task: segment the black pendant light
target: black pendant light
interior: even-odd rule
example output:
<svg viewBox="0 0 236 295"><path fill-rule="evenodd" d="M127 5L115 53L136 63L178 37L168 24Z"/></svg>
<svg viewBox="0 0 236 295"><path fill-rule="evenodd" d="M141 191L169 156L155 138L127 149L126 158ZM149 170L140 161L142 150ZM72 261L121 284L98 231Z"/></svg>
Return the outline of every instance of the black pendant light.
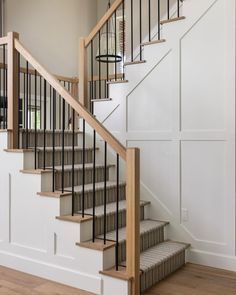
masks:
<svg viewBox="0 0 236 295"><path fill-rule="evenodd" d="M114 13L112 16L108 21L106 25L104 25L103 30L101 33L100 38L99 44L100 44L99 48L97 52L96 59L98 62L105 63L118 63L122 61L122 56L121 56L119 47L117 48L119 44L116 39L117 37L115 29L115 25L116 19ZM108 2L108 10L111 8L110 0Z"/></svg>

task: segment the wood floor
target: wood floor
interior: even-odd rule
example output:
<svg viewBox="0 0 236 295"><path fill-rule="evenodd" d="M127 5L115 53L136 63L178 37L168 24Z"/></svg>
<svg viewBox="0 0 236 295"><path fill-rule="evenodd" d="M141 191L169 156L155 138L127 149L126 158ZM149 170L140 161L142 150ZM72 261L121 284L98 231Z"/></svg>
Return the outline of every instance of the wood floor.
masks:
<svg viewBox="0 0 236 295"><path fill-rule="evenodd" d="M236 295L236 273L210 268L191 264L187 264L184 268L174 274L144 294L147 295L224 295ZM79 290L39 278L2 267L0 267L0 295L69 295L92 295L91 293Z"/></svg>

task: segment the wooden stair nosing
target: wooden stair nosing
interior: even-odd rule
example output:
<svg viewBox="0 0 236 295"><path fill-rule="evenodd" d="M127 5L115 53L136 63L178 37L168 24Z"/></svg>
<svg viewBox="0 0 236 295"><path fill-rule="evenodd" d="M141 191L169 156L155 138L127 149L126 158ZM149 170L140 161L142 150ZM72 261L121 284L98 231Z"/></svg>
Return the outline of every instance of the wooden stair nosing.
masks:
<svg viewBox="0 0 236 295"><path fill-rule="evenodd" d="M143 60L139 61L133 61L127 62L123 65L125 66L134 65L146 63L146 60Z"/></svg>
<svg viewBox="0 0 236 295"><path fill-rule="evenodd" d="M150 45L163 43L167 41L164 39L160 39L162 40L155 40L147 42L142 43L141 46L146 46Z"/></svg>
<svg viewBox="0 0 236 295"><path fill-rule="evenodd" d="M170 18L170 19L160 21L161 26L162 25L174 22L179 21L186 19L186 17L185 16L181 16L181 17Z"/></svg>

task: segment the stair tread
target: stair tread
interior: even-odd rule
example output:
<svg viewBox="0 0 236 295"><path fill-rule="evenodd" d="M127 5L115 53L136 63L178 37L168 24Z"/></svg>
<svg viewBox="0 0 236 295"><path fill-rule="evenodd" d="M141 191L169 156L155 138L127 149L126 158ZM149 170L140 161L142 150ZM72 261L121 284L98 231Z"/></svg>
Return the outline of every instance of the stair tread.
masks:
<svg viewBox="0 0 236 295"><path fill-rule="evenodd" d="M65 146L64 149L66 151L72 151L73 147L72 149L72 146ZM76 146L74 147L75 151L83 151L83 148L78 146ZM62 151L62 147L60 146L55 146L55 151ZM45 147L45 150L48 151L53 151L53 147ZM90 151L93 150L93 147L86 147L85 149L86 151ZM44 147L37 147L37 150L40 151L44 151ZM97 151L100 148L96 148ZM31 150L33 150L32 148Z"/></svg>
<svg viewBox="0 0 236 295"><path fill-rule="evenodd" d="M96 191L105 189L104 188L104 182L96 182L95 185L95 189ZM110 188L118 186L116 181L108 181L106 182L106 186L108 189ZM87 184L85 184L84 187L85 192L88 192L93 191L93 184L91 183ZM74 187L74 191L77 193L81 193L82 191L83 186L81 185ZM65 191L71 191L72 189L72 187L69 187L65 188ZM119 185L125 185L125 182L120 182Z"/></svg>
<svg viewBox="0 0 236 295"><path fill-rule="evenodd" d="M146 250L140 254L140 266L141 270L145 272L149 269L154 267L166 261L172 257L173 256L187 249L190 245L185 243L178 242L172 241L166 241L161 243Z"/></svg>
<svg viewBox="0 0 236 295"><path fill-rule="evenodd" d="M20 129L20 133L21 131L22 133L28 131L28 133L34 133L35 131L35 129L27 129L29 130L24 129ZM74 132L71 130L65 130L64 133L67 134L71 134ZM37 133L44 133L44 130L42 129L37 129L37 131L36 129ZM58 133L62 134L62 130L60 129L58 130L57 128L54 132L57 133ZM54 130L45 130L45 133L53 133L53 131ZM79 130L77 130L73 131L77 134L79 133L83 133L83 132Z"/></svg>
<svg viewBox="0 0 236 295"><path fill-rule="evenodd" d="M112 202L107 204L106 209L107 215L110 214L112 214L116 212L116 202ZM102 206L96 206L95 209L95 215L98 217L102 217L104 214L104 205L100 205ZM127 206L126 207L126 202L125 200L121 200L120 202L119 200L119 211L121 211L125 210ZM92 215L93 211L93 208L87 208L89 209L85 209L84 212L87 215ZM150 204L150 202L146 201L140 201L140 206L144 206ZM81 211L79 211L78 214L81 214Z"/></svg>
<svg viewBox="0 0 236 295"><path fill-rule="evenodd" d="M152 230L158 228L160 228L168 224L168 222L152 220L151 219L148 219L140 221L140 234L144 234L144 233ZM124 242L126 239L126 227L124 227L119 229L119 242ZM110 240L115 240L116 238L116 230L109 232L106 235L107 239ZM99 235L98 238L103 238L103 235Z"/></svg>
<svg viewBox="0 0 236 295"><path fill-rule="evenodd" d="M83 164L75 164L74 167L75 170L82 170L83 168ZM86 163L85 166L85 170L89 169L93 169L93 163ZM72 165L64 165L64 170L67 171L71 171L72 169ZM96 164L96 169L100 168L104 168L105 166L102 164ZM62 166L55 166L55 170L57 171L61 171L62 170ZM107 164L107 168L110 168L116 166L113 164ZM52 168L52 166L48 166L47 168Z"/></svg>

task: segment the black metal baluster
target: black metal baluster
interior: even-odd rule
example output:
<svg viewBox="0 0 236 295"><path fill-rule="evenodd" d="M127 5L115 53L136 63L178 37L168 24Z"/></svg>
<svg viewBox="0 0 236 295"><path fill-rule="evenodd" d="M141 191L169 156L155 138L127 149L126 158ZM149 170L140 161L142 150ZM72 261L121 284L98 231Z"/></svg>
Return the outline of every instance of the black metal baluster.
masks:
<svg viewBox="0 0 236 295"><path fill-rule="evenodd" d="M93 57L93 39L91 42L91 87L90 85L91 89L91 110L92 114L94 113L93 110L94 112L93 108L94 104L93 106L93 100L95 97L94 98L93 87L94 72Z"/></svg>
<svg viewBox="0 0 236 295"><path fill-rule="evenodd" d="M6 88L6 60L5 45L3 45L3 68L4 66L3 71L3 114L4 120L3 125L3 129L7 129L7 105Z"/></svg>
<svg viewBox="0 0 236 295"><path fill-rule="evenodd" d="M140 26L139 30L140 36L139 34L140 42L140 62L142 59L142 0L140 0L139 3L139 22Z"/></svg>
<svg viewBox="0 0 236 295"><path fill-rule="evenodd" d="M117 56L117 13L116 9L114 13L115 23L115 56ZM117 79L117 62L115 62L115 82Z"/></svg>
<svg viewBox="0 0 236 295"><path fill-rule="evenodd" d="M107 223L107 215L106 211L107 201L107 142L105 142L104 145L104 244L106 244L106 239Z"/></svg>
<svg viewBox="0 0 236 295"><path fill-rule="evenodd" d="M20 122L22 122L22 116L23 106L22 101L20 95L21 76L20 65L20 54L18 51L18 150L20 147Z"/></svg>
<svg viewBox="0 0 236 295"><path fill-rule="evenodd" d="M28 149L28 134L29 120L29 116L28 118L29 114L29 64L27 60L26 65L26 149Z"/></svg>
<svg viewBox="0 0 236 295"><path fill-rule="evenodd" d="M96 132L94 129L93 134L93 233L92 237L94 243L95 241L95 235L96 217L95 207L96 205Z"/></svg>
<svg viewBox="0 0 236 295"><path fill-rule="evenodd" d="M40 129L42 129L42 77L40 74L40 82L39 80L40 83L39 88L40 92L39 96L40 94L40 106L39 104L40 111L39 109L40 115L39 114L40 120Z"/></svg>
<svg viewBox="0 0 236 295"><path fill-rule="evenodd" d="M4 128L3 123L4 125L4 114L2 117L2 112L4 100L3 102L2 97L1 95L0 102L0 129L3 129ZM2 93L2 70L0 67L0 93Z"/></svg>
<svg viewBox="0 0 236 295"><path fill-rule="evenodd" d="M160 12L161 8L160 5L160 0L158 0L158 40L162 39L161 38L161 10Z"/></svg>
<svg viewBox="0 0 236 295"><path fill-rule="evenodd" d="M170 0L167 0L167 18L169 21L170 17Z"/></svg>
<svg viewBox="0 0 236 295"><path fill-rule="evenodd" d="M47 82L44 78L44 115L43 113L44 117L44 123L43 140L43 168L45 171L46 167L46 137L47 121Z"/></svg>
<svg viewBox="0 0 236 295"><path fill-rule="evenodd" d="M83 154L82 158L83 156L82 162L83 160L82 165L82 217L84 218L85 201L85 140L86 142L85 133L85 121L83 118Z"/></svg>
<svg viewBox="0 0 236 295"><path fill-rule="evenodd" d="M107 59L106 66L106 98L109 98L109 86L107 82L109 81L109 62L108 58L109 52L108 34L109 30L109 24L107 20L106 25L106 33L107 31L106 38L106 52L107 56L106 61Z"/></svg>
<svg viewBox="0 0 236 295"><path fill-rule="evenodd" d="M24 105L23 110L23 117L24 127L23 127L25 130L26 126L26 75L24 72L23 76L24 78L23 85L24 83L23 88L23 101L24 99L23 107ZM22 147L23 149L23 146Z"/></svg>
<svg viewBox="0 0 236 295"><path fill-rule="evenodd" d="M123 1L122 8L122 27L123 25L122 32L122 44L123 42L122 46L123 62L123 81L125 78L125 72L124 68L125 60L125 1Z"/></svg>
<svg viewBox="0 0 236 295"><path fill-rule="evenodd" d="M117 187L116 204L116 269L118 272L119 262L119 154L117 154L117 163L116 167L117 169L116 175L117 177L116 181L117 181L116 187Z"/></svg>
<svg viewBox="0 0 236 295"><path fill-rule="evenodd" d="M53 101L52 96L52 87L50 84L50 88L49 93L50 91L49 98L49 114L50 128L49 128L51 131L52 127L52 122L53 118L52 113L52 102L53 104L52 99Z"/></svg>
<svg viewBox="0 0 236 295"><path fill-rule="evenodd" d="M34 108L35 108L34 129L35 129L34 132L35 137L34 140L35 141L34 144L34 158L35 156L34 162L35 170L37 167L37 72L36 69L34 74L35 76L35 100L34 104L35 104Z"/></svg>
<svg viewBox="0 0 236 295"><path fill-rule="evenodd" d="M101 92L101 62L99 57L99 97L101 100L101 95L102 97ZM99 29L99 56L101 55L101 32Z"/></svg>
<svg viewBox="0 0 236 295"><path fill-rule="evenodd" d="M32 129L31 119L32 107L32 102L31 99L32 101L31 93L32 95L31 90L31 73L29 73L29 129Z"/></svg>
<svg viewBox="0 0 236 295"><path fill-rule="evenodd" d="M149 43L151 40L151 0L148 0L148 29Z"/></svg>
<svg viewBox="0 0 236 295"><path fill-rule="evenodd" d="M180 17L180 0L177 0L177 17Z"/></svg>
<svg viewBox="0 0 236 295"><path fill-rule="evenodd" d="M68 117L68 125L71 125L72 128L72 120L70 116L70 106L71 105L67 104L67 109L68 115L67 113ZM67 87L68 92L71 92L71 85L69 81L68 80Z"/></svg>
<svg viewBox="0 0 236 295"><path fill-rule="evenodd" d="M64 169L65 161L64 157L65 143L65 101L63 97L62 100L63 98L62 111L62 170L61 179L62 193L64 193Z"/></svg>
<svg viewBox="0 0 236 295"><path fill-rule="evenodd" d="M55 189L55 133L56 117L56 91L57 90L53 89L53 114L52 118L53 124L52 129L53 127L52 140L53 153L52 162L53 175L52 186L52 190L54 193Z"/></svg>
<svg viewBox="0 0 236 295"><path fill-rule="evenodd" d="M75 112L73 108L72 115L72 132L73 136L72 143L72 216L74 215L75 209Z"/></svg>
<svg viewBox="0 0 236 295"><path fill-rule="evenodd" d="M131 0L131 62L135 61L134 60L134 51L133 53L134 49L134 42L133 27L133 0Z"/></svg>

